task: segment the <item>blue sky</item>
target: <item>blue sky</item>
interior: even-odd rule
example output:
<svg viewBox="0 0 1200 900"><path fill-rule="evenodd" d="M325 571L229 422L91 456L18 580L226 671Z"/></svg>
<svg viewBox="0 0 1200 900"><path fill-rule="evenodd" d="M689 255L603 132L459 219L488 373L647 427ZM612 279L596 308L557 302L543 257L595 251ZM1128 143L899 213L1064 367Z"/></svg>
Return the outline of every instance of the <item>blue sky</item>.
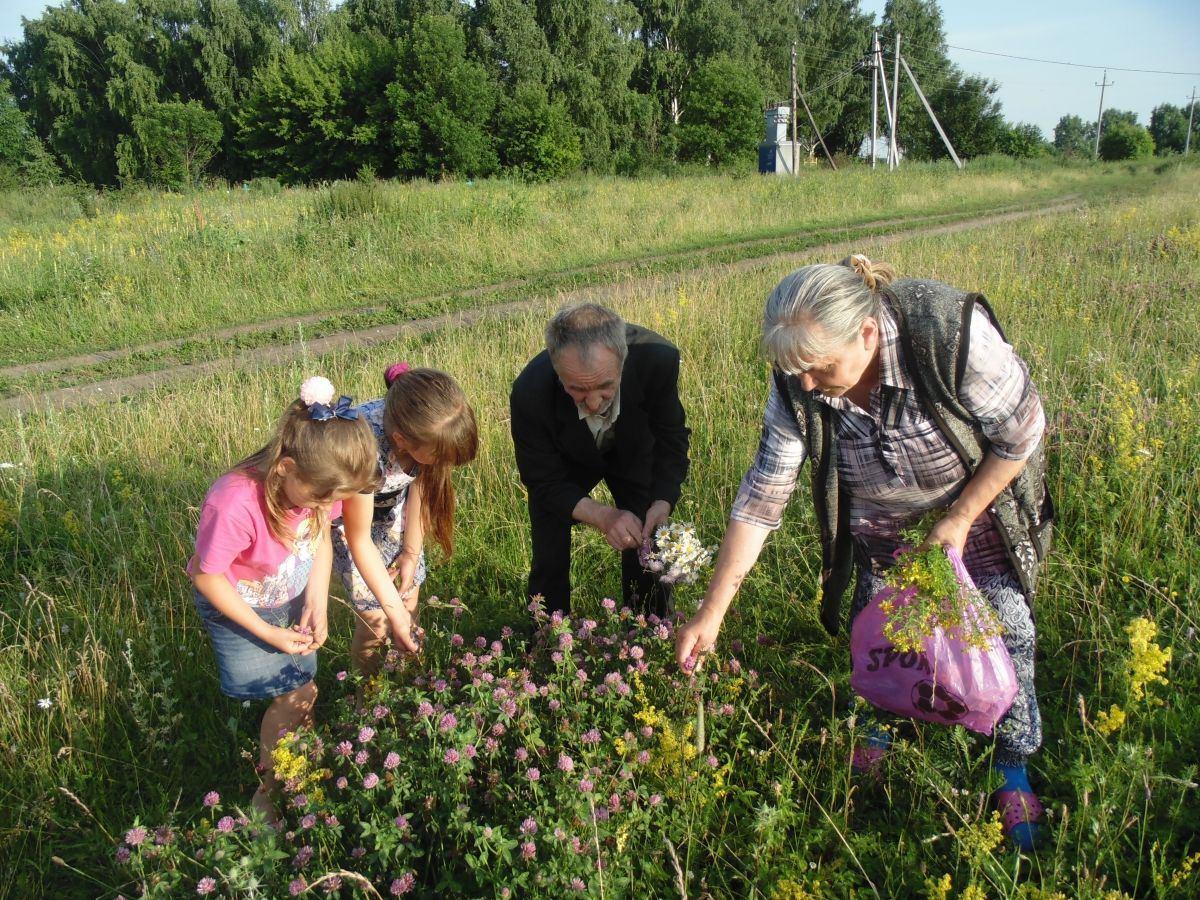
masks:
<svg viewBox="0 0 1200 900"><path fill-rule="evenodd" d="M967 48L1088 64L1200 73L1200 0L1006 0L1001 4L970 0L943 0L942 5L948 44ZM1053 126L1063 114L1074 113L1091 120L1096 116L1102 71L1021 61L951 49L951 58L967 72L983 75L999 82L1004 115L1012 121L1034 122L1051 138ZM1151 109L1163 101L1183 106L1194 85L1200 89L1200 75L1158 75L1110 71L1105 106L1136 111L1142 124L1148 124ZM37 17L47 5L43 0L0 0L0 41L21 37L21 16ZM881 15L886 0L859 0L864 11Z"/></svg>

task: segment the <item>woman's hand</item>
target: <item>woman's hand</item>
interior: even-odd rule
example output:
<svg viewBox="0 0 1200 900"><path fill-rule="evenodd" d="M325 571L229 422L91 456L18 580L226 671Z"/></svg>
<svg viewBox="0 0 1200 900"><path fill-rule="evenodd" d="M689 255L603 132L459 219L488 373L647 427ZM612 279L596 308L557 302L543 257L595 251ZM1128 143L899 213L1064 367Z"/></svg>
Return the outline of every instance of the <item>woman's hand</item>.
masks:
<svg viewBox="0 0 1200 900"><path fill-rule="evenodd" d="M951 513L937 522L930 531L922 546L924 548L939 546L955 549L961 556L963 552L972 521L963 516Z"/></svg>
<svg viewBox="0 0 1200 900"><path fill-rule="evenodd" d="M260 634L261 639L281 652L300 655L306 655L316 650L313 646L313 637L288 628L276 626L269 626L267 630Z"/></svg>
<svg viewBox="0 0 1200 900"><path fill-rule="evenodd" d="M680 667L686 671L691 671L699 658L713 648L723 620L723 614L708 613L702 605L694 616L676 632L676 660Z"/></svg>

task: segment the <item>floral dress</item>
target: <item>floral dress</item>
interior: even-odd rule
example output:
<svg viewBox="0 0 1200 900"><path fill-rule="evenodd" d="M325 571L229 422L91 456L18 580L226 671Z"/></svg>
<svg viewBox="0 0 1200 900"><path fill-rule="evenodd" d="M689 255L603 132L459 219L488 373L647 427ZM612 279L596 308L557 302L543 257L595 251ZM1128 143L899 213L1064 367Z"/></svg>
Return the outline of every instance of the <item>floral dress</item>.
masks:
<svg viewBox="0 0 1200 900"><path fill-rule="evenodd" d="M376 437L379 450L378 456L382 482L374 495L374 512L371 530L372 541L379 552L385 566L392 567L402 553L406 518L406 503L410 486L415 480L420 471L408 472L395 460L383 423L384 398L364 402L357 407L360 416L367 421ZM362 612L382 609L380 603L362 578L352 558L345 536L344 521L339 517L332 524L333 565L348 593L355 609ZM426 579L426 565L423 552L419 558L414 583L419 587Z"/></svg>

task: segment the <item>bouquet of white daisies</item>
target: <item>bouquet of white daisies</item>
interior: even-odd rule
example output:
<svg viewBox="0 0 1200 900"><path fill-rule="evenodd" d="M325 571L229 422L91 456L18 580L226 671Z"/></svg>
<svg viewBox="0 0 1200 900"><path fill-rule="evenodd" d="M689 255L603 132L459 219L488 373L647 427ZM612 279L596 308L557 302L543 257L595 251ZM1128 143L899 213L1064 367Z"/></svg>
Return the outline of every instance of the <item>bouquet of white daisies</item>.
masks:
<svg viewBox="0 0 1200 900"><path fill-rule="evenodd" d="M712 561L717 548L704 546L700 541L692 524L679 522L669 522L657 527L652 540L643 545L639 555L643 569L657 575L659 581L666 584L693 583Z"/></svg>

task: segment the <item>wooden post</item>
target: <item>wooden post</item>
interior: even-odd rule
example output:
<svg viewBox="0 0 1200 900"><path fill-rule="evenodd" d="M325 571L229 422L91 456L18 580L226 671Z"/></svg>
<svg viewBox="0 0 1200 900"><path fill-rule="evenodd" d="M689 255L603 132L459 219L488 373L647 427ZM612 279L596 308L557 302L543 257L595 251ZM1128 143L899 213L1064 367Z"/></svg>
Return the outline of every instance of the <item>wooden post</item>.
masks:
<svg viewBox="0 0 1200 900"><path fill-rule="evenodd" d="M897 139L898 127L898 111L899 70L900 48L900 33L897 32L896 37L893 86L893 118L892 151L894 168L898 168L900 160L899 159Z"/></svg>
<svg viewBox="0 0 1200 900"><path fill-rule="evenodd" d="M958 169L962 169L963 165L921 89L906 60L901 56L900 61L925 109L929 115Z"/></svg>
<svg viewBox="0 0 1200 900"><path fill-rule="evenodd" d="M878 73L877 62L879 45L877 30L873 35L871 58L872 80L872 110L871 114L872 128L870 147L871 163L872 170L876 167L876 145L878 125L877 121L878 105Z"/></svg>
<svg viewBox="0 0 1200 900"><path fill-rule="evenodd" d="M791 114L791 130L792 156L791 173L794 176L798 174L798 153L797 130L797 120L798 116L797 103L798 88L797 83L797 43L793 41L791 51L791 77L792 91Z"/></svg>

